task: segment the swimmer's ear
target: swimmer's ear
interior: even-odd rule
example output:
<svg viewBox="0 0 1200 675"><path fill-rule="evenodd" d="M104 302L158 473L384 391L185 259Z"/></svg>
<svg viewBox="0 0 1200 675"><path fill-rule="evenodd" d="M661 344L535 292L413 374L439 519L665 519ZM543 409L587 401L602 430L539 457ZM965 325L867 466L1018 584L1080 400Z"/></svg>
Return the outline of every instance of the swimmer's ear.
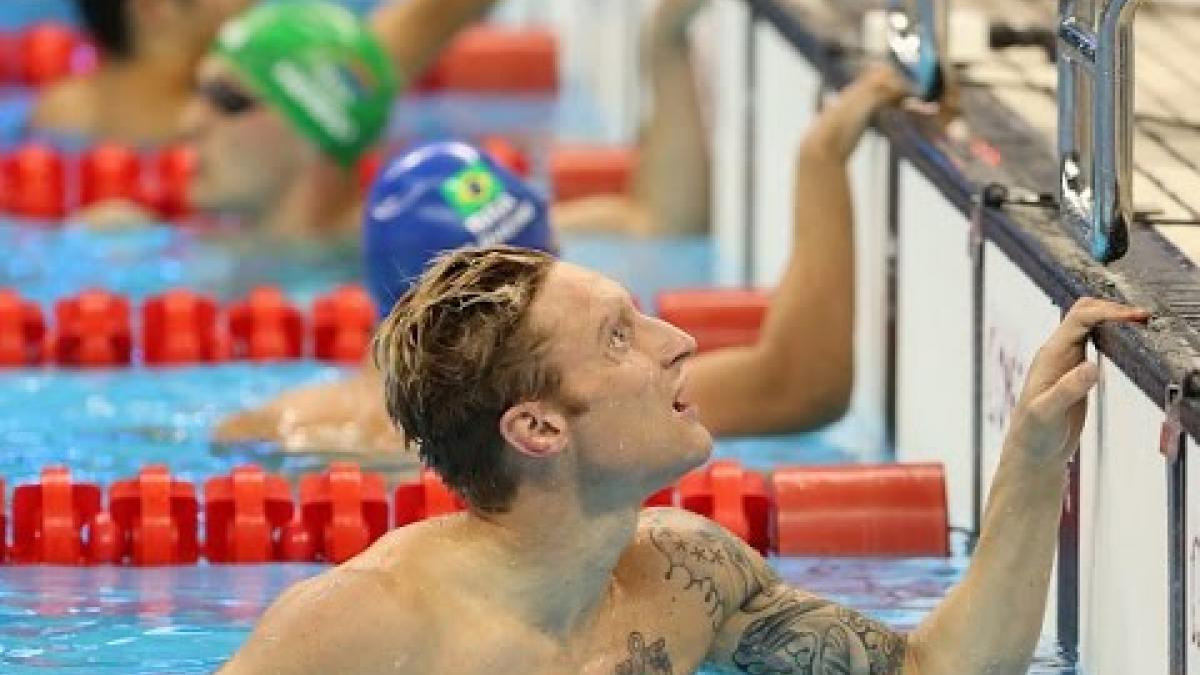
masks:
<svg viewBox="0 0 1200 675"><path fill-rule="evenodd" d="M562 452L567 443L567 417L544 402L523 402L510 407L500 418L500 432L510 446L519 452L532 458L539 458L552 456Z"/></svg>

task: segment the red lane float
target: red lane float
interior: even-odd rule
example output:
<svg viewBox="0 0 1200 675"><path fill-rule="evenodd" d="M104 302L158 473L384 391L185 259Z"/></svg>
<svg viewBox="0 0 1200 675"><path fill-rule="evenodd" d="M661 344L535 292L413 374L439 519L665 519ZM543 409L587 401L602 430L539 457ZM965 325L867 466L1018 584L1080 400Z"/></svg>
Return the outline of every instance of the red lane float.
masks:
<svg viewBox="0 0 1200 675"><path fill-rule="evenodd" d="M363 472L357 465L344 462L333 462L325 474L305 476L300 483L300 507L303 520L322 559L338 565L364 550L388 530L388 505L384 481L381 475Z"/></svg>
<svg viewBox="0 0 1200 675"><path fill-rule="evenodd" d="M36 304L23 299L14 291L0 288L0 367L14 367L38 365L42 362L44 355L44 344L46 332L44 319L40 309Z"/></svg>
<svg viewBox="0 0 1200 675"><path fill-rule="evenodd" d="M142 308L142 346L146 363L152 365L176 365L200 363L215 363L228 360L232 348L228 336L219 328L217 303L213 298L184 290L176 289L147 299Z"/></svg>
<svg viewBox="0 0 1200 675"><path fill-rule="evenodd" d="M941 464L885 464L838 466L781 467L772 472L770 488L774 503L772 529L774 549L781 555L894 556L945 556L949 554L947 512L944 473Z"/></svg>
<svg viewBox="0 0 1200 675"><path fill-rule="evenodd" d="M465 504L460 497L451 491L434 471L426 469L421 472L420 478L414 482L408 482L398 485L394 493L394 518L397 528L429 518L465 510Z"/></svg>
<svg viewBox="0 0 1200 675"><path fill-rule="evenodd" d="M280 530L292 520L294 508L288 483L281 477L265 473L259 466L238 466L231 474L208 479L204 485L205 531L205 556L212 563L263 563L276 559L276 540L281 539Z"/></svg>
<svg viewBox="0 0 1200 675"><path fill-rule="evenodd" d="M358 160L356 167L356 173L359 189L362 194L368 194L383 166L384 158L384 153L378 150L374 150L366 153Z"/></svg>
<svg viewBox="0 0 1200 675"><path fill-rule="evenodd" d="M79 203L81 207L87 207L110 200L123 200L133 202L142 202L142 159L132 148L115 143L100 143L82 154L79 159L80 194Z"/></svg>
<svg viewBox="0 0 1200 675"><path fill-rule="evenodd" d="M760 474L745 470L738 462L731 460L716 460L705 467L687 474L678 482L679 502L682 508L707 517L716 522L749 544L761 553L766 554L770 546L769 529L769 516L771 508L765 480Z"/></svg>
<svg viewBox="0 0 1200 675"><path fill-rule="evenodd" d="M55 149L40 143L30 143L22 146L4 158L3 167L4 198L3 203L6 210L15 215L28 218L53 220L63 218L66 211L66 170L62 155Z"/></svg>
<svg viewBox="0 0 1200 675"><path fill-rule="evenodd" d="M678 492L676 486L669 486L658 491L647 498L643 503L643 507L666 507L676 505L677 497Z"/></svg>
<svg viewBox="0 0 1200 675"><path fill-rule="evenodd" d="M463 31L447 47L439 59L417 82L415 88L419 91L451 91L484 94L548 94L556 91L558 84L557 42L553 33L546 30L523 29L519 30L490 26L476 26Z"/></svg>
<svg viewBox="0 0 1200 675"><path fill-rule="evenodd" d="M663 292L656 297L659 317L692 335L697 341L698 351L703 352L727 347L752 345L757 341L769 304L769 293L759 290L710 288L678 290Z"/></svg>
<svg viewBox="0 0 1200 675"><path fill-rule="evenodd" d="M55 332L51 343L54 361L61 365L77 367L107 367L128 365L131 359L132 343L129 302L126 298L96 289L83 291L77 296L61 300L55 304Z"/></svg>
<svg viewBox="0 0 1200 675"><path fill-rule="evenodd" d="M109 488L109 512L124 535L122 558L137 566L195 564L199 556L197 531L198 507L195 488L192 483L173 479L164 465L151 465L143 468L135 479L115 481Z"/></svg>
<svg viewBox="0 0 1200 675"><path fill-rule="evenodd" d="M551 187L555 201L561 202L603 195L623 195L629 191L631 178L637 161L637 152L629 147L590 146L584 145L565 145L556 147L552 150L549 160Z"/></svg>
<svg viewBox="0 0 1200 675"><path fill-rule="evenodd" d="M269 361L301 358L304 350L304 321L301 312L288 301L280 289L268 286L262 286L252 290L247 298L230 306L229 311L229 332L233 342L233 357L257 361Z"/></svg>
<svg viewBox="0 0 1200 675"><path fill-rule="evenodd" d="M39 87L51 84L72 74L74 70L76 50L82 45L77 33L68 27L61 24L47 22L37 24L25 31L18 37L17 44L20 82L27 86Z"/></svg>
<svg viewBox="0 0 1200 675"><path fill-rule="evenodd" d="M529 157L519 148L507 138L500 136L491 136L483 138L480 142L480 148L492 158L497 164L506 168L521 178L528 178L531 171L531 165Z"/></svg>
<svg viewBox="0 0 1200 675"><path fill-rule="evenodd" d="M389 506L383 477L345 462L332 464L324 474L301 477L299 508L294 507L288 482L253 465L239 467L230 474L204 482L204 543L202 552L196 532L200 506L192 484L173 479L164 466L147 466L133 479L116 481L109 490L111 515L102 509L102 490L97 484L74 482L65 467L47 467L36 484L17 486L13 492L11 561L23 564L114 564L155 565L195 563L201 555L214 564L281 561L341 563L364 550L388 530ZM949 552L944 474L939 464L778 467L768 479L732 460L719 460L690 474L646 500L646 506L674 504L714 520L758 550L786 556L946 556ZM465 509L465 503L428 469L416 480L398 485L393 504L397 527ZM3 484L0 480L0 559L4 554Z"/></svg>
<svg viewBox="0 0 1200 675"><path fill-rule="evenodd" d="M187 216L192 211L189 197L191 181L195 171L195 155L191 148L186 146L169 146L161 149L150 158L150 165L153 170L151 176L153 180L141 187L145 202L166 220L173 220Z"/></svg>
<svg viewBox="0 0 1200 675"><path fill-rule="evenodd" d="M16 486L13 493L13 543L10 557L15 563L71 565L118 562L120 546L116 524L101 510L101 488L95 484L73 482L66 467L49 467L44 469L37 484Z"/></svg>
<svg viewBox="0 0 1200 675"><path fill-rule="evenodd" d="M342 286L330 294L319 297L314 303L312 313L314 354L317 359L350 365L360 363L366 354L373 335L377 312L372 299L363 287L356 285Z"/></svg>

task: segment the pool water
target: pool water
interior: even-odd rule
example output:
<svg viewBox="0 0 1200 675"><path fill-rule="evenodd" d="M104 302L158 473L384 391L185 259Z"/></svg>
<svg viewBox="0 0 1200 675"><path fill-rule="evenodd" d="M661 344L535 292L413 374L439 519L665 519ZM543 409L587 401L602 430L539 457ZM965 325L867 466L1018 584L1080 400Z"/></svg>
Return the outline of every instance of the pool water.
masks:
<svg viewBox="0 0 1200 675"><path fill-rule="evenodd" d="M214 448L207 432L222 415L264 401L288 387L340 377L342 370L310 361L265 365L237 363L213 367L158 369L140 368L92 372L40 369L0 372L0 473L10 485L33 479L44 465L64 462L81 478L107 483L131 475L147 462L165 463L180 477L198 482L251 460L290 476L321 469L329 457L278 453L269 447ZM316 565L203 566L173 569L0 567L0 671L7 673L87 672L98 675L211 672L242 643L259 614L284 587L323 569ZM0 286L14 286L44 305L90 285L110 288L137 300L174 286L205 288L227 300L260 283L279 284L300 304L358 275L358 255L353 246L235 248L203 234L168 227L105 236L76 229L48 229L0 223L0 250L12 252L0 261ZM962 574L967 560L955 559L868 560L775 560L787 580L858 608L900 628L912 628ZM710 284L712 247L705 239L629 240L596 236L564 238L565 258L597 268L626 283L648 309L660 289ZM722 439L714 452L763 471L781 462L853 462L865 455L864 438L874 437L853 420L819 433L766 438ZM364 467L398 477L415 469L411 456L391 455L364 458ZM1074 673L1044 644L1032 674Z"/></svg>
<svg viewBox="0 0 1200 675"><path fill-rule="evenodd" d="M5 673L39 675L49 672L79 672L94 675L179 674L212 672L238 649L265 608L287 586L324 570L318 565L272 565L268 566L212 566L137 570L120 568L0 568L0 669ZM967 562L963 558L890 560L850 559L787 559L774 561L786 581L862 610L902 630L911 629L962 576ZM1073 675L1077 670L1052 655L1054 646L1044 643L1032 672L1041 675Z"/></svg>
<svg viewBox="0 0 1200 675"><path fill-rule="evenodd" d="M324 569L314 565L274 565L147 569L0 568L0 668L6 673L84 672L95 675L131 675L143 673L210 673L239 648L257 618L279 592L289 585ZM883 561L841 560L785 560L778 566L789 581L860 608L899 627L911 628L963 572L962 560Z"/></svg>

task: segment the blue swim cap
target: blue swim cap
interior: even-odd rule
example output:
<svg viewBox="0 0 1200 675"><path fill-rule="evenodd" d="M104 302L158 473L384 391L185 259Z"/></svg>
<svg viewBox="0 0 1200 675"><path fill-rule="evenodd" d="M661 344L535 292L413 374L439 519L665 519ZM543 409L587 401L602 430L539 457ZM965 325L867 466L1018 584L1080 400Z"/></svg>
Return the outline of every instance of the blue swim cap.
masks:
<svg viewBox="0 0 1200 675"><path fill-rule="evenodd" d="M556 252L545 200L526 183L473 146L460 142L438 142L421 145L393 159L381 172L370 191L364 215L364 247L366 283L383 317L440 253L460 247L504 244Z"/></svg>

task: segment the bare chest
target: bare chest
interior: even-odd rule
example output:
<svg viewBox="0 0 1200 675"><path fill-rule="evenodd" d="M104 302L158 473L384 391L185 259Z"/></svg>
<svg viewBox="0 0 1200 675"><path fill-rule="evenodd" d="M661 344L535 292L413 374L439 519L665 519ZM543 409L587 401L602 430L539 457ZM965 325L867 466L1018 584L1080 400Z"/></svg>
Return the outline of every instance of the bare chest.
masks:
<svg viewBox="0 0 1200 675"><path fill-rule="evenodd" d="M514 673L534 675L680 675L693 673L703 664L715 633L702 605L662 588L660 592L642 594L617 606L600 618L587 633L562 642L523 628L507 626L502 622L473 620L454 629L445 626L439 629L439 648L432 656L428 672L491 675Z"/></svg>

